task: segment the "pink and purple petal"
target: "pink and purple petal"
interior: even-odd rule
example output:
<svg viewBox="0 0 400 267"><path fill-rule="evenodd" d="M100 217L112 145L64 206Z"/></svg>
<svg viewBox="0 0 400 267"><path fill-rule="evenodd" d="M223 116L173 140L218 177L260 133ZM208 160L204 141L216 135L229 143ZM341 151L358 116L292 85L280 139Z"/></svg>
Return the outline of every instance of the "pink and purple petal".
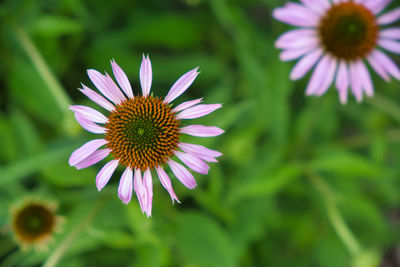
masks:
<svg viewBox="0 0 400 267"><path fill-rule="evenodd" d="M108 122L108 118L98 111L92 108L86 106L78 105L74 105L69 107L69 109L73 111L75 114L79 115L83 119L98 123L106 123Z"/></svg>
<svg viewBox="0 0 400 267"><path fill-rule="evenodd" d="M186 109L182 111L176 115L176 119L180 120L183 119L193 119L205 116L222 107L222 105L220 104L200 104Z"/></svg>
<svg viewBox="0 0 400 267"><path fill-rule="evenodd" d="M393 23L400 19L400 8L398 8L384 14L379 17L378 17L377 21L379 25L385 25Z"/></svg>
<svg viewBox="0 0 400 267"><path fill-rule="evenodd" d="M88 131L97 134L103 134L106 132L106 128L103 127L98 125L97 124L82 117L80 114L76 113L75 112L75 117L77 121L82 127L83 128Z"/></svg>
<svg viewBox="0 0 400 267"><path fill-rule="evenodd" d="M139 74L142 91L143 96L147 96L151 93L150 92L152 81L152 69L151 62L148 56L143 55L142 63L141 64Z"/></svg>
<svg viewBox="0 0 400 267"><path fill-rule="evenodd" d="M89 77L98 90L106 97L115 104L120 104L125 98L119 89L114 87L112 84L109 79L111 79L97 71L92 69L87 70Z"/></svg>
<svg viewBox="0 0 400 267"><path fill-rule="evenodd" d="M335 75L337 67L337 61L335 58L329 57L329 62L326 71L325 76L325 80L322 84L320 88L316 91L316 95L319 96L323 95L329 88L334 80Z"/></svg>
<svg viewBox="0 0 400 267"><path fill-rule="evenodd" d="M363 4L365 6L375 14L375 15L380 13L381 12L390 4L392 0L365 0Z"/></svg>
<svg viewBox="0 0 400 267"><path fill-rule="evenodd" d="M145 187L143 183L141 172L139 169L136 169L134 175L134 189L138 199L142 212L142 213L146 211L147 203L147 192Z"/></svg>
<svg viewBox="0 0 400 267"><path fill-rule="evenodd" d="M394 40L400 40L400 28L396 27L398 28L393 27L395 28L390 28L381 30L379 34L380 38L382 38Z"/></svg>
<svg viewBox="0 0 400 267"><path fill-rule="evenodd" d="M378 45L383 48L393 53L395 53L399 54L400 52L400 43L397 41L384 39L380 39L378 42Z"/></svg>
<svg viewBox="0 0 400 267"><path fill-rule="evenodd" d="M119 184L118 191L118 195L124 204L128 204L130 202L132 195L133 172L129 167L128 167L127 167L121 177Z"/></svg>
<svg viewBox="0 0 400 267"><path fill-rule="evenodd" d="M185 152L199 157L201 159L207 162L214 162L218 161L214 158L221 156L223 154L217 151L213 150L212 150L200 145L180 142L178 145L178 149L179 148Z"/></svg>
<svg viewBox="0 0 400 267"><path fill-rule="evenodd" d="M89 156L88 157L77 164L74 166L78 169L83 169L93 165L97 163L105 158L110 154L111 150L112 149L105 148L107 149L100 149L94 152Z"/></svg>
<svg viewBox="0 0 400 267"><path fill-rule="evenodd" d="M170 159L168 162L168 164L174 174L183 185L190 189L191 189L195 188L197 184L196 181L191 173L182 165Z"/></svg>
<svg viewBox="0 0 400 267"><path fill-rule="evenodd" d="M339 97L340 101L342 104L346 104L348 99L348 88L350 83L349 80L349 69L348 71L347 63L343 61L342 60L339 64L338 71L336 78L336 86L339 93Z"/></svg>
<svg viewBox="0 0 400 267"><path fill-rule="evenodd" d="M172 113L173 112L177 113L178 112L186 109L198 104L202 102L203 98L199 98L199 99L192 100L184 102L172 109Z"/></svg>
<svg viewBox="0 0 400 267"><path fill-rule="evenodd" d="M296 29L287 32L283 34L279 37L275 43L275 47L283 49L297 49L307 47L314 44L318 44L318 39L317 33L315 29Z"/></svg>
<svg viewBox="0 0 400 267"><path fill-rule="evenodd" d="M370 75L366 66L364 62L360 60L361 61L356 62L362 86L364 91L365 91L366 95L370 97L373 96L374 92L372 81Z"/></svg>
<svg viewBox="0 0 400 267"><path fill-rule="evenodd" d="M161 183L163 186L168 192L172 200L172 202L173 204L175 199L179 204L180 202L175 193L172 187L172 185L170 179L164 170L161 166L157 166L156 168L157 174Z"/></svg>
<svg viewBox="0 0 400 267"><path fill-rule="evenodd" d="M197 73L198 68L196 68L181 76L174 84L171 88L164 100L165 103L169 103L178 97L183 93L186 91L196 78L199 73L198 71Z"/></svg>
<svg viewBox="0 0 400 267"><path fill-rule="evenodd" d="M84 160L102 146L106 144L108 142L104 139L95 139L86 143L72 153L69 159L69 162L70 166L74 166Z"/></svg>
<svg viewBox="0 0 400 267"><path fill-rule="evenodd" d="M207 174L209 170L209 166L202 160L198 157L192 154L184 153L179 151L175 151L175 155L187 166L194 171L205 175Z"/></svg>
<svg viewBox="0 0 400 267"><path fill-rule="evenodd" d="M318 89L320 89L323 85L325 81L325 72L326 70L329 66L331 60L329 55L324 55L320 61L317 65L311 77L306 90L306 95L312 95L316 93Z"/></svg>
<svg viewBox="0 0 400 267"><path fill-rule="evenodd" d="M210 137L217 136L225 132L221 129L215 126L194 125L188 125L190 126L187 126L180 128L180 132L186 134L199 137Z"/></svg>
<svg viewBox="0 0 400 267"><path fill-rule="evenodd" d="M400 80L400 71L396 64L395 64L393 60L384 53L381 51L376 49L371 53L370 57L375 60L378 64L384 68L386 72L390 74L390 75L398 80Z"/></svg>
<svg viewBox="0 0 400 267"><path fill-rule="evenodd" d="M110 102L100 95L93 90L82 84L83 87L84 88L79 90L84 94L91 100L96 103L100 106L104 108L109 111L113 111L115 107L114 106L114 105L110 103Z"/></svg>
<svg viewBox="0 0 400 267"><path fill-rule="evenodd" d="M351 89L357 101L357 102L361 102L363 97L362 92L362 86L359 73L357 66L355 62L349 64L350 74L350 79Z"/></svg>
<svg viewBox="0 0 400 267"><path fill-rule="evenodd" d="M101 191L108 182L117 167L119 163L119 161L117 160L111 160L111 161L104 165L102 169L99 172L96 177L96 184L98 191Z"/></svg>
<svg viewBox="0 0 400 267"><path fill-rule="evenodd" d="M147 217L151 216L152 205L153 197L153 186L151 173L149 168L144 173L143 180L144 186L146 190L146 198L147 196L145 211Z"/></svg>
<svg viewBox="0 0 400 267"><path fill-rule="evenodd" d="M124 71L122 69L116 62L115 60L112 60L111 63L113 71L113 73L120 87L126 95L127 96L130 98L134 98L133 92L128 78Z"/></svg>
<svg viewBox="0 0 400 267"><path fill-rule="evenodd" d="M323 49L318 49L305 56L299 61L296 64L293 68L290 74L290 79L293 80L297 80L303 77L304 77L317 62L320 58L323 53Z"/></svg>

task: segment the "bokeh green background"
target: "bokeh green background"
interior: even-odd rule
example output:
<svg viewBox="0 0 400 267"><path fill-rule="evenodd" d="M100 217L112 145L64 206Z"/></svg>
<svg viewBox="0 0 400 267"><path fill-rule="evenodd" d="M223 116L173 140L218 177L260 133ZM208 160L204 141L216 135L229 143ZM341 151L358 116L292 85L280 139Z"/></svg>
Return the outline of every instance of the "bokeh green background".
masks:
<svg viewBox="0 0 400 267"><path fill-rule="evenodd" d="M272 19L271 10L285 2L277 0L178 0L116 1L42 0L5 0L0 5L1 22L0 27L0 225L5 225L0 241L0 266L38 266L59 251L60 245L68 245L57 266L185 266L189 267L270 266L319 266L323 267L358 266L399 266L400 182L400 85L398 81L386 83L373 74L376 95L357 105L353 98L344 106L339 103L336 90L332 88L323 97L305 97L304 91L308 78L292 83L288 77L292 63L280 62L274 40L289 27ZM73 119L69 104L94 105L77 90L81 82L93 88L85 70L91 68L112 73L109 60L113 57L127 73L135 92L139 93L138 71L143 53L149 54L153 67L153 93L163 97L178 77L187 71L199 65L201 73L188 91L174 103L204 96L204 103L224 103L222 109L195 122L219 126L227 131L224 135L213 138L184 137L186 141L202 144L225 153L218 164L213 163L208 175L195 175L198 185L194 190L186 189L176 178L172 179L174 189L182 203L172 205L168 194L154 176L153 216L149 219L141 213L136 197L126 207L117 197L118 180L122 173L120 168L100 194L95 187L95 177L102 164L78 171L67 164L70 153L95 135L84 131ZM47 253L20 252L7 229L10 205L28 195L43 196L59 202L58 213L65 217L63 231L57 234ZM391 8L400 6L395 0ZM399 65L399 57L392 55Z"/></svg>

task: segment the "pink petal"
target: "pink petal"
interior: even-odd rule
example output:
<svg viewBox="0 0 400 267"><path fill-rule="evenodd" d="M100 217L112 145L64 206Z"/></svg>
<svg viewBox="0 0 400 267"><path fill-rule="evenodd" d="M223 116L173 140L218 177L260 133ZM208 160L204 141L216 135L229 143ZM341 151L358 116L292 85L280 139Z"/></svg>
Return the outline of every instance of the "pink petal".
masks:
<svg viewBox="0 0 400 267"><path fill-rule="evenodd" d="M86 106L78 105L73 105L68 108L74 112L74 113L79 115L82 118L93 122L102 123L106 123L108 122L108 118L103 115L103 114L92 108Z"/></svg>
<svg viewBox="0 0 400 267"><path fill-rule="evenodd" d="M285 50L280 53L279 57L281 61L289 61L300 58L316 49L318 47L317 43L316 45L311 45L303 48L295 49L291 49Z"/></svg>
<svg viewBox="0 0 400 267"><path fill-rule="evenodd" d="M146 211L147 203L147 192L142 180L142 178L141 171L137 169L135 170L134 181L134 189L138 199L142 212L144 212Z"/></svg>
<svg viewBox="0 0 400 267"><path fill-rule="evenodd" d="M89 156L99 148L107 143L108 142L104 139L95 139L86 143L72 153L69 159L69 163L71 167L76 165L85 159Z"/></svg>
<svg viewBox="0 0 400 267"><path fill-rule="evenodd" d="M82 84L83 87L84 88L79 90L84 94L91 100L109 111L113 111L114 109L114 105L110 103L110 102L100 95L91 89L86 86Z"/></svg>
<svg viewBox="0 0 400 267"><path fill-rule="evenodd" d="M134 98L134 97L131 86L126 74L125 73L122 69L116 62L115 60L112 60L111 63L113 71L113 73L119 85L126 95L130 98Z"/></svg>
<svg viewBox="0 0 400 267"><path fill-rule="evenodd" d="M396 41L391 40L379 39L378 44L380 46L391 52L396 53L400 53L400 43Z"/></svg>
<svg viewBox="0 0 400 267"><path fill-rule="evenodd" d="M144 54L143 56L142 62L141 64L139 73L141 86L142 88L142 92L143 96L148 96L150 92L152 81L152 69L151 62L148 55L146 58Z"/></svg>
<svg viewBox="0 0 400 267"><path fill-rule="evenodd" d="M197 184L196 181L193 176L185 167L178 163L170 159L168 162L169 165L171 169L174 174L181 182L184 185L188 188L191 189L195 188Z"/></svg>
<svg viewBox="0 0 400 267"><path fill-rule="evenodd" d="M390 77L386 70L384 66L381 65L380 61L375 58L374 56L370 55L367 58L367 60L371 66L375 71L378 75L379 75L386 81L390 81Z"/></svg>
<svg viewBox="0 0 400 267"><path fill-rule="evenodd" d="M329 2L326 0L301 0L302 3L308 8L316 13L321 15L324 14L325 10L330 6Z"/></svg>
<svg viewBox="0 0 400 267"><path fill-rule="evenodd" d="M153 186L151 173L149 169L147 169L144 173L144 175L143 180L146 191L146 195L147 199L146 204L146 210L145 210L147 217L151 216L152 205L153 195Z"/></svg>
<svg viewBox="0 0 400 267"><path fill-rule="evenodd" d="M115 104L118 104L122 102L125 98L122 94L119 89L113 86L109 79L111 79L97 71L92 69L87 70L89 77L98 90L105 96Z"/></svg>
<svg viewBox="0 0 400 267"><path fill-rule="evenodd" d="M400 8L396 8L391 11L384 14L379 17L377 21L379 25L385 25L390 24L394 22L395 22L400 19Z"/></svg>
<svg viewBox="0 0 400 267"><path fill-rule="evenodd" d="M339 64L338 71L336 79L336 86L338 90L339 94L340 101L343 105L347 103L348 94L349 80L349 71L347 67L346 62L342 61Z"/></svg>
<svg viewBox="0 0 400 267"><path fill-rule="evenodd" d="M363 5L370 9L370 11L374 13L374 14L378 14L382 11L389 5L392 0L366 0Z"/></svg>
<svg viewBox="0 0 400 267"><path fill-rule="evenodd" d="M174 84L165 98L165 103L169 103L175 99L187 90L187 89L193 82L196 78L199 73L198 71L197 73L198 67L181 76Z"/></svg>
<svg viewBox="0 0 400 267"><path fill-rule="evenodd" d="M128 167L127 167L122 175L122 176L119 183L118 191L118 195L124 204L128 204L130 202L132 195L132 188L133 174L132 170Z"/></svg>
<svg viewBox="0 0 400 267"><path fill-rule="evenodd" d="M222 105L220 104L201 104L186 109L176 115L176 119L192 119L202 117L209 114L218 109L222 107Z"/></svg>
<svg viewBox="0 0 400 267"><path fill-rule="evenodd" d="M384 29L380 31L379 36L382 38L397 40L400 40L400 28L387 28L389 29Z"/></svg>
<svg viewBox="0 0 400 267"><path fill-rule="evenodd" d="M217 136L225 132L221 129L215 126L192 125L190 125L188 126L187 126L180 128L180 132L194 136L201 137L210 137Z"/></svg>
<svg viewBox="0 0 400 267"><path fill-rule="evenodd" d="M355 63L350 63L350 76L351 82L350 80L351 88L353 94L358 102L361 102L362 100L362 85L360 79L361 78L358 71L357 66Z"/></svg>
<svg viewBox="0 0 400 267"><path fill-rule="evenodd" d="M361 61L356 62L356 63L358 70L361 83L363 88L367 95L368 96L373 96L374 92L372 83L370 75L368 71L364 62L360 60Z"/></svg>
<svg viewBox="0 0 400 267"><path fill-rule="evenodd" d="M393 60L384 53L378 50L374 50L370 56L372 58L382 66L385 70L388 73L395 78L399 80L400 80L400 71L396 64L395 64Z"/></svg>
<svg viewBox="0 0 400 267"><path fill-rule="evenodd" d="M117 167L119 163L118 160L111 160L111 161L104 165L103 167L99 172L96 177L96 184L98 191L101 191L108 182Z"/></svg>
<svg viewBox="0 0 400 267"><path fill-rule="evenodd" d="M329 62L326 71L325 81L322 84L320 88L316 91L316 95L319 96L323 95L329 88L333 82L337 67L337 60L331 57L329 57Z"/></svg>
<svg viewBox="0 0 400 267"><path fill-rule="evenodd" d="M313 43L318 43L317 40L317 33L315 29L295 29L297 30L292 30L285 33L280 36L275 43L276 48L287 49L295 49L305 47Z"/></svg>
<svg viewBox="0 0 400 267"><path fill-rule="evenodd" d="M209 170L209 166L202 160L196 156L191 154L185 153L179 151L175 151L175 155L186 165L191 169L196 172L203 174L207 174Z"/></svg>
<svg viewBox="0 0 400 267"><path fill-rule="evenodd" d="M223 154L217 151L213 150L212 150L200 145L180 142L178 145L178 148L182 149L184 152L197 156L201 159L208 162L216 162L215 158L220 156Z"/></svg>
<svg viewBox="0 0 400 267"><path fill-rule="evenodd" d="M98 134L102 134L106 132L106 128L103 127L98 125L97 124L82 117L79 113L75 113L75 117L78 123L86 130L93 133Z"/></svg>
<svg viewBox="0 0 400 267"><path fill-rule="evenodd" d="M315 94L320 87L324 85L325 79L325 72L329 65L330 61L330 57L329 55L325 55L317 65L311 77L306 90L306 95L310 95Z"/></svg>
<svg viewBox="0 0 400 267"><path fill-rule="evenodd" d="M309 10L305 8L300 5L292 3L292 5L286 6L282 8L278 8L274 9L273 13L273 17L278 20L285 23L295 26L304 27L317 27L319 20L319 16Z"/></svg>
<svg viewBox="0 0 400 267"><path fill-rule="evenodd" d="M297 80L303 77L308 73L310 69L314 66L321 56L323 52L323 50L322 49L318 49L305 56L298 62L296 64L293 68L290 74L290 79L293 80Z"/></svg>
<svg viewBox="0 0 400 267"><path fill-rule="evenodd" d="M191 107L199 103L201 103L203 98L198 98L200 99L190 100L192 101L187 101L182 103L176 107L172 109L173 110L171 111L176 113L183 110Z"/></svg>
<svg viewBox="0 0 400 267"><path fill-rule="evenodd" d="M74 166L78 169L81 169L86 168L95 164L107 157L111 151L112 150L107 148L105 149L100 149L94 152L89 156L88 157L77 164Z"/></svg>
<svg viewBox="0 0 400 267"><path fill-rule="evenodd" d="M157 166L156 169L158 176L160 181L163 186L168 192L169 193L173 203L175 199L178 203L180 203L172 187L170 179L164 170L161 166Z"/></svg>

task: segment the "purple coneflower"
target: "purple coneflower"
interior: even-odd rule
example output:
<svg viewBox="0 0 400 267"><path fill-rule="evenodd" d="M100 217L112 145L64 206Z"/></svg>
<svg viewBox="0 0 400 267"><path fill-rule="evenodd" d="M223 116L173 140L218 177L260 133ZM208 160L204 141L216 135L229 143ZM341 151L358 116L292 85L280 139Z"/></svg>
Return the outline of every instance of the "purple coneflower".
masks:
<svg viewBox="0 0 400 267"><path fill-rule="evenodd" d="M118 165L122 165L125 169L119 182L118 195L125 205L130 202L133 188L138 198L141 210L151 217L153 190L151 170L155 170L162 184L169 193L173 201L179 201L173 190L170 179L164 169L163 165L168 165L176 177L188 188L192 189L196 186L196 182L192 174L181 164L171 158L175 156L193 171L203 174L207 174L209 169L207 162L217 162L216 157L223 155L219 152L212 150L200 145L180 142L181 134L203 137L217 136L225 132L219 128L214 126L193 125L183 126L181 120L198 118L206 115L221 107L221 104L201 104L202 98L185 102L173 108L171 102L183 93L193 82L198 75L197 67L181 76L174 84L164 99L151 95L152 72L151 63L148 57L143 56L139 74L142 91L142 95L134 96L127 76L114 60L110 62L119 88L107 73L104 75L95 70L88 70L88 76L104 97L84 85L82 91L86 96L109 112L108 117L87 106L76 105L69 107L75 114L76 120L84 129L97 134L105 134L104 138L91 140L73 152L69 160L69 164L79 169L88 167L100 161L112 153L113 159L104 165L96 177L96 184L99 191L106 185Z"/></svg>
<svg viewBox="0 0 400 267"><path fill-rule="evenodd" d="M301 0L302 4L290 2L283 7L274 10L273 15L276 19L299 28L285 33L276 41L276 46L283 50L280 55L281 60L287 61L301 58L292 69L290 76L291 80L297 80L303 77L312 67L316 66L311 77L306 90L306 94L319 96L325 93L334 80L342 103L346 103L349 87L358 102L362 101L364 91L367 96L372 96L374 92L371 78L365 60L369 63L373 70L381 76L384 80L389 81L391 76L400 80L400 71L396 64L380 49L385 49L394 53L400 53L400 28L396 27L382 29L381 27L397 21L400 17L400 7L386 13L379 15L391 2L391 0Z"/></svg>

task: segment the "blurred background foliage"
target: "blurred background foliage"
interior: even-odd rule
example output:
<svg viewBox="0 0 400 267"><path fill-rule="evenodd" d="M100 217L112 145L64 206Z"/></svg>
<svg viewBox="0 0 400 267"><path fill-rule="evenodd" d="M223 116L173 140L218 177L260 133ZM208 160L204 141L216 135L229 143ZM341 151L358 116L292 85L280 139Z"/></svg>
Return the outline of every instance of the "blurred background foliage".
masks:
<svg viewBox="0 0 400 267"><path fill-rule="evenodd" d="M287 79L292 63L281 63L273 42L288 27L271 19L271 10L285 2L276 0L149 0L145 1L5 0L0 5L0 59L0 225L4 225L0 243L0 266L39 266L44 262L61 266L217 266L333 266L399 266L400 244L400 105L399 82L385 83L373 74L376 96L359 104L352 99L345 107L340 104L334 87L321 98L305 97L304 91L308 78L295 83ZM127 207L116 197L120 170L114 175L109 185L99 194L95 186L95 176L102 164L79 171L66 164L70 153L95 135L85 132L73 119L67 104L93 104L77 90L81 82L93 88L85 69L92 68L111 73L110 59L114 58L128 74L135 91L139 92L138 70L143 52L149 54L153 65L153 89L155 95L164 96L177 78L189 69L199 66L201 73L189 90L175 103L204 96L205 103L223 103L225 108L195 122L219 126L227 131L223 136L207 139L184 137L188 141L202 144L225 153L219 163L212 165L208 176L195 175L199 186L194 190L188 190L175 179L172 184L182 203L172 205L168 194L155 179L153 215L149 220L141 212L135 197ZM47 196L60 204L58 213L66 218L62 232L55 235L55 239L46 252L21 252L6 227L10 223L9 206L27 195ZM391 7L400 5L395 0ZM393 56L399 65L399 57Z"/></svg>

